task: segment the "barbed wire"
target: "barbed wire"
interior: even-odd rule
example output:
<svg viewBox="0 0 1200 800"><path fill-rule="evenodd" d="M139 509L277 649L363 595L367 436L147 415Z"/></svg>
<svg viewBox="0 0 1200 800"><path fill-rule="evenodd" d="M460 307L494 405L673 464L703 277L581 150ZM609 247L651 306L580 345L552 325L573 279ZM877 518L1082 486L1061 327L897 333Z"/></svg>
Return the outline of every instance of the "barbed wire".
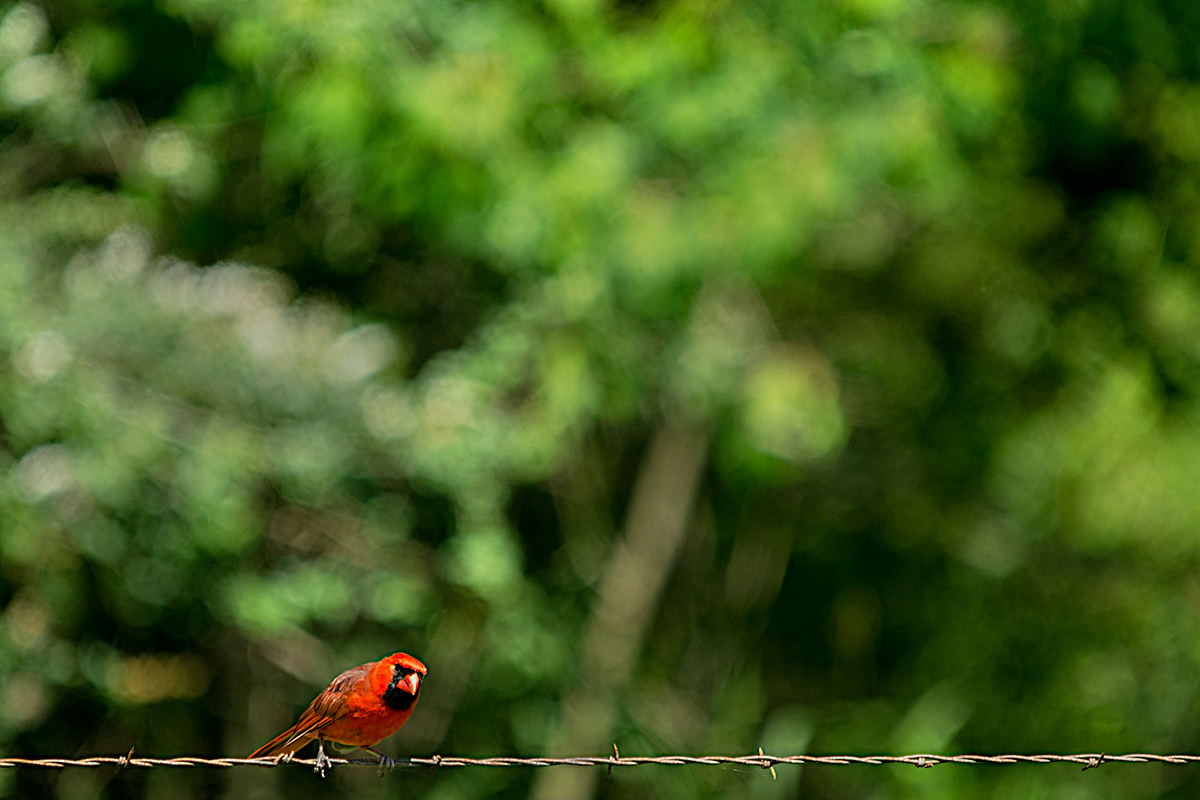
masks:
<svg viewBox="0 0 1200 800"><path fill-rule="evenodd" d="M1094 753L1060 754L943 755L937 754L885 755L804 755L776 756L763 753L741 756L714 755L706 756L669 755L622 757L614 745L614 755L601 757L501 757L473 758L454 756L435 756L395 759L395 766L402 768L428 767L432 771L439 768L478 767L605 766L611 772L611 768L646 765L733 765L755 767L773 771L776 765L805 764L834 766L907 764L920 768L929 768L943 764L990 765L1069 763L1081 765L1085 771L1107 763L1159 763L1184 764L1200 762L1200 755L1139 753L1123 754ZM179 767L211 767L226 768L244 766L267 768L285 765L317 766L317 759L269 757L255 758L211 758L193 757L153 758L135 757L132 749L126 756L98 756L74 759L52 758L35 759L0 757L0 768L33 767L50 768L115 766L118 771L125 768ZM329 758L329 765L380 767L377 759Z"/></svg>

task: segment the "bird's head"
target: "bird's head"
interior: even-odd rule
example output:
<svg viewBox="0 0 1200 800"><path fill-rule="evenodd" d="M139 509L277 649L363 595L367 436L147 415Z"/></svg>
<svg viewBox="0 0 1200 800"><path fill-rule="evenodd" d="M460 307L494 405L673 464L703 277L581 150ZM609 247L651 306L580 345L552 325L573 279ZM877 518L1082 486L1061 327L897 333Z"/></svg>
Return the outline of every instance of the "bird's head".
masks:
<svg viewBox="0 0 1200 800"><path fill-rule="evenodd" d="M398 711L408 710L415 703L419 695L422 679L426 673L426 666L415 658L405 653L396 653L380 662L379 667L389 672L387 685L381 698L388 707Z"/></svg>

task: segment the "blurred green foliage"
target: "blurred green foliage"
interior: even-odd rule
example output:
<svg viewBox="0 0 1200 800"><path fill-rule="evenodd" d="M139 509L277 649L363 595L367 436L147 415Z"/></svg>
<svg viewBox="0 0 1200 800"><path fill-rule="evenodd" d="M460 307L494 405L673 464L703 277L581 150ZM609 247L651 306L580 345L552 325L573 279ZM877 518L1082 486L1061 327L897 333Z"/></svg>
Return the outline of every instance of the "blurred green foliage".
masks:
<svg viewBox="0 0 1200 800"><path fill-rule="evenodd" d="M612 0L338 2L56 0L0 5L0 750L9 755L242 755L276 733L337 671L403 648L430 665L422 706L390 748L401 754L538 755L572 742L567 694L589 689L587 631L598 631L639 487L655 485L650 452L662 431L691 430L707 454L679 550L663 551L663 591L626 635L636 657L630 676L617 675L610 738L626 753L1195 751L1200 694L1200 6L1181 0L842 0L835 2ZM1080 772L1052 767L778 769L780 776L702 768L620 768L597 789L605 797L1191 797L1195 771L1144 765ZM344 796L517 797L540 791L530 770L392 774L338 769L327 782L296 770L2 772L6 797Z"/></svg>

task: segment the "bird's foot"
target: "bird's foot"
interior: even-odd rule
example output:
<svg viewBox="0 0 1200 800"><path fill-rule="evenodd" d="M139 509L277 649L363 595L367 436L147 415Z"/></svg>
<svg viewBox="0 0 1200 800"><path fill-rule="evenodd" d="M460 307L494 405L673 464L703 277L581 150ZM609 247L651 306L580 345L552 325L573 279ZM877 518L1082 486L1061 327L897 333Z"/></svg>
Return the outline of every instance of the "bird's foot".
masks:
<svg viewBox="0 0 1200 800"><path fill-rule="evenodd" d="M332 762L326 754L324 750L324 742L320 741L314 772L318 772L322 778L325 778L326 769L332 767Z"/></svg>
<svg viewBox="0 0 1200 800"><path fill-rule="evenodd" d="M370 747L362 748L379 756L378 767L378 773L380 777L384 776L385 772L391 772L395 767L395 761L387 755Z"/></svg>

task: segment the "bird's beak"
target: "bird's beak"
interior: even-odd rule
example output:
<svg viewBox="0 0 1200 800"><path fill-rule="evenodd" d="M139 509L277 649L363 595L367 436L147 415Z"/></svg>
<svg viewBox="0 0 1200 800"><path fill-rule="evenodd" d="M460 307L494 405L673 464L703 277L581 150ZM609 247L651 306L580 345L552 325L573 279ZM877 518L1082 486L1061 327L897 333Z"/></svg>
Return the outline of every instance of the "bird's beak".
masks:
<svg viewBox="0 0 1200 800"><path fill-rule="evenodd" d="M408 694L415 696L419 693L420 675L416 673L412 673L405 676L399 683Z"/></svg>

